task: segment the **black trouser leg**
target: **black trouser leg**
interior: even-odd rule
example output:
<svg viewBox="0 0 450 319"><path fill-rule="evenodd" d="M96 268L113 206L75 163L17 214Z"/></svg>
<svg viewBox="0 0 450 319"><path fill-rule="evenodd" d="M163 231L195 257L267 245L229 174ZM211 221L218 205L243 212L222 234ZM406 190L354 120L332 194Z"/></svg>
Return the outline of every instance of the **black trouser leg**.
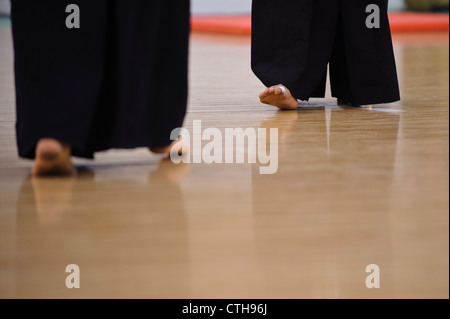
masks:
<svg viewBox="0 0 450 319"><path fill-rule="evenodd" d="M298 99L307 100L311 97L324 97L327 71L327 67L330 62L332 89L335 96L342 97L355 104L372 104L393 102L399 99L399 90L394 56L387 12L387 0L313 0L287 0L276 2L268 0L253 0L253 11L252 68L254 72L266 86L285 84ZM365 8L370 4L378 4L381 15L381 29L367 29L366 21L368 14Z"/></svg>
<svg viewBox="0 0 450 319"><path fill-rule="evenodd" d="M17 109L17 139L20 156L33 159L37 142L42 138L53 138L70 144L74 156L93 157L94 152L114 148L156 147L167 146L171 143L170 134L172 130L181 126L186 112L188 76L188 46L190 27L189 14L190 4L188 0L159 1L136 0L79 0L75 1L63 0L13 0L12 5L12 16L15 62ZM72 3L77 4L81 12L81 29L68 29L66 25L66 6Z"/></svg>
<svg viewBox="0 0 450 319"><path fill-rule="evenodd" d="M351 103L355 105L361 105L387 103L398 101L400 97L397 73L389 22L388 17L388 0L360 0L356 1L348 0L341 0L342 25L343 39L345 50L345 56L347 68L346 73L338 74L331 78L332 82L338 82L343 80L348 74L348 98ZM369 29L366 25L366 20L369 15L366 11L367 5L376 4L380 9L380 29L375 28Z"/></svg>
<svg viewBox="0 0 450 319"><path fill-rule="evenodd" d="M106 22L106 0L76 0L81 9L81 29L68 29L65 22L67 17L66 6L75 2L67 0L48 0L44 1L24 0L12 0L12 22L15 56L15 69L17 116L17 139L20 157L34 158L35 147L39 139L47 137L70 143L74 149L82 152L85 148L96 109L103 77L104 57L104 39Z"/></svg>

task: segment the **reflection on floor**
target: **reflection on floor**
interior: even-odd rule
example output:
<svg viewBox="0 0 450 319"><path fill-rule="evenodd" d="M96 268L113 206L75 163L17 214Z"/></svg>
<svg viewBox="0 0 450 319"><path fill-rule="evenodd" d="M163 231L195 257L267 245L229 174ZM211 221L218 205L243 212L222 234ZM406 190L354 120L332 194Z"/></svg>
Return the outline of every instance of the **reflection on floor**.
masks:
<svg viewBox="0 0 450 319"><path fill-rule="evenodd" d="M142 150L99 154L95 162L79 161L80 173L76 179L29 179L30 162L17 159L14 134L14 94L10 28L0 27L0 297L87 298L101 297L182 298L448 298L449 243L448 198L448 34L404 36L395 38L403 97L402 102L378 106L371 110L339 107L330 99L302 103L299 111L283 112L259 104L256 97L262 88L249 69L249 37L218 37L194 34L193 39L191 74L191 99L186 128L192 129L193 120L202 120L203 127L232 128L279 128L279 169L276 175L259 175L259 164L175 164ZM68 290L65 286L67 264L78 264L81 271L81 289ZM366 267L375 263L381 268L381 289L366 289Z"/></svg>

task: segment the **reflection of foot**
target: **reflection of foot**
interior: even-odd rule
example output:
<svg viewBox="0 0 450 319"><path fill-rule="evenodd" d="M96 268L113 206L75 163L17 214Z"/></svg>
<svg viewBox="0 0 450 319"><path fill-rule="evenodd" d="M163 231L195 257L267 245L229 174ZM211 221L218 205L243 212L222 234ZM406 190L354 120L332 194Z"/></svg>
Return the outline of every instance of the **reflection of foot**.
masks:
<svg viewBox="0 0 450 319"><path fill-rule="evenodd" d="M340 106L348 106L364 108L372 108L372 105L353 105L352 103L348 102L344 99L340 98L337 99L337 104Z"/></svg>
<svg viewBox="0 0 450 319"><path fill-rule="evenodd" d="M291 93L287 88L282 85L278 85L266 89L265 91L260 94L260 100L262 103L278 107L278 108L288 110L296 110L298 107L298 101L293 97Z"/></svg>
<svg viewBox="0 0 450 319"><path fill-rule="evenodd" d="M180 185L184 180L190 171L190 165L182 163L180 164L175 164L168 158L160 161L158 169L157 169L151 173L151 178L154 180L164 180L169 182L175 185Z"/></svg>
<svg viewBox="0 0 450 319"><path fill-rule="evenodd" d="M288 112L278 111L276 115L269 119L261 123L260 128L266 128L268 131L271 128L279 128L279 133L282 139L288 138L292 130L294 124L299 118L299 112Z"/></svg>
<svg viewBox="0 0 450 319"><path fill-rule="evenodd" d="M34 191L36 206L36 210L39 222L43 226L53 226L59 223L68 209L70 209L73 186L76 179L69 178L53 178L49 179L35 178L30 180Z"/></svg>
<svg viewBox="0 0 450 319"><path fill-rule="evenodd" d="M36 149L36 154L35 165L32 171L32 176L59 175L70 175L75 173L75 168L71 161L71 150L70 146L53 139L41 139L38 143Z"/></svg>

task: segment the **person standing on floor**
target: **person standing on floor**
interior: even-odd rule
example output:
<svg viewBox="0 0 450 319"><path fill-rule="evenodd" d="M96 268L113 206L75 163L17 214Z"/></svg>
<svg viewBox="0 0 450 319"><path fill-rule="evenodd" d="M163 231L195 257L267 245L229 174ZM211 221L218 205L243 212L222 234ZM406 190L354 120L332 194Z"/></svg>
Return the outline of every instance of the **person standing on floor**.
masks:
<svg viewBox="0 0 450 319"><path fill-rule="evenodd" d="M272 105L282 109L297 109L299 100L308 100L314 97L325 98L327 71L329 65L332 94L340 104L359 106L394 102L400 100L399 87L388 16L388 0L253 0L252 17L252 69L255 74L268 88L259 96L262 103Z"/></svg>
<svg viewBox="0 0 450 319"><path fill-rule="evenodd" d="M181 127L186 113L188 89L188 53L190 26L190 0L163 1L129 0L41 0L12 0L11 12L15 58L15 70L17 113L17 123L16 128L19 157L35 159L33 175L68 174L75 172L70 156L93 158L95 152L111 149L126 149L146 147L157 153L169 153L171 143L170 134L173 129ZM67 20L72 11L68 10L75 4L78 11L78 27L68 27Z"/></svg>

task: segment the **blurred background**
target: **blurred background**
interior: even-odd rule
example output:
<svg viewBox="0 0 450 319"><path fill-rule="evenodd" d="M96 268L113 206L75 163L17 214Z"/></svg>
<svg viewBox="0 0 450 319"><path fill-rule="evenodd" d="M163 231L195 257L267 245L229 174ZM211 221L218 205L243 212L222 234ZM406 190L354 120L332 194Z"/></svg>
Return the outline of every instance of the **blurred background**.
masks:
<svg viewBox="0 0 450 319"><path fill-rule="evenodd" d="M250 12L251 8L251 0L193 0L192 3L193 14L246 14ZM391 10L403 10L426 11L448 11L449 5L449 0L390 0L390 4ZM10 0L0 0L0 14L7 15L9 12L10 4Z"/></svg>
<svg viewBox="0 0 450 319"><path fill-rule="evenodd" d="M229 0L225 1L221 0L193 0L192 2L194 14L246 14L250 12L251 8L251 0ZM392 11L403 10L428 11L448 11L449 4L449 0L390 0L390 7Z"/></svg>

